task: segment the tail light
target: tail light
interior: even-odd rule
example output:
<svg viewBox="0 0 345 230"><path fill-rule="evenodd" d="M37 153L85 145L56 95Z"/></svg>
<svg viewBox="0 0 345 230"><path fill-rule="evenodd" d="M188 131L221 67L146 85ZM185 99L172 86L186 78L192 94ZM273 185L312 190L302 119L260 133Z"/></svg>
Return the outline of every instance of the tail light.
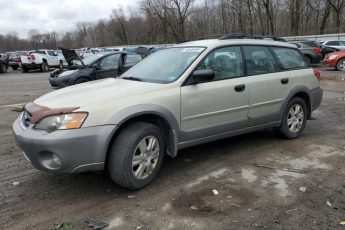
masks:
<svg viewBox="0 0 345 230"><path fill-rule="evenodd" d="M30 57L33 62L35 60L35 56L32 54L31 53Z"/></svg>
<svg viewBox="0 0 345 230"><path fill-rule="evenodd" d="M319 54L321 53L321 48L317 47L316 48L315 46L314 51Z"/></svg>
<svg viewBox="0 0 345 230"><path fill-rule="evenodd" d="M321 75L319 70L315 69L313 69L314 75L320 82L321 79Z"/></svg>
<svg viewBox="0 0 345 230"><path fill-rule="evenodd" d="M17 59L18 62L21 62L21 58L20 55Z"/></svg>

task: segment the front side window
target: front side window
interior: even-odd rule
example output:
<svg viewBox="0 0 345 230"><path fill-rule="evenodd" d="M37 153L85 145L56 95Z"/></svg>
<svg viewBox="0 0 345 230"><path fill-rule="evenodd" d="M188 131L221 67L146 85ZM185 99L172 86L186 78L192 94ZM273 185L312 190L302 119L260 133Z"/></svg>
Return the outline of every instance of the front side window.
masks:
<svg viewBox="0 0 345 230"><path fill-rule="evenodd" d="M114 69L118 68L118 65L120 54L114 54L116 55L111 55L106 57L102 59L99 65L101 69L101 70L105 70Z"/></svg>
<svg viewBox="0 0 345 230"><path fill-rule="evenodd" d="M301 53L294 49L286 48L281 47L281 48L276 47L272 47L272 49L275 54L278 58L285 69L295 69L307 67L307 65L305 61L304 62L304 58Z"/></svg>
<svg viewBox="0 0 345 230"><path fill-rule="evenodd" d="M134 54L127 54L126 61L125 60L125 65L130 65L135 64L141 61L142 59L140 55Z"/></svg>
<svg viewBox="0 0 345 230"><path fill-rule="evenodd" d="M240 47L225 47L216 50L210 53L207 58L202 61L197 68L199 70L203 70L207 69L215 71L215 76L214 80L221 80L233 78L240 77L244 75L243 70L243 61Z"/></svg>
<svg viewBox="0 0 345 230"><path fill-rule="evenodd" d="M133 78L139 79L143 81L149 82L162 83L170 83L176 81L186 70L205 49L201 47L176 47L162 50L155 53L149 56L142 61L137 64L122 75L122 78L126 79Z"/></svg>
<svg viewBox="0 0 345 230"><path fill-rule="evenodd" d="M52 56L56 56L54 52L52 51L48 51L48 55Z"/></svg>
<svg viewBox="0 0 345 230"><path fill-rule="evenodd" d="M245 46L243 47L246 60L247 71L247 75L251 75L266 74L275 72L278 70L278 66L274 58L267 48L262 46Z"/></svg>

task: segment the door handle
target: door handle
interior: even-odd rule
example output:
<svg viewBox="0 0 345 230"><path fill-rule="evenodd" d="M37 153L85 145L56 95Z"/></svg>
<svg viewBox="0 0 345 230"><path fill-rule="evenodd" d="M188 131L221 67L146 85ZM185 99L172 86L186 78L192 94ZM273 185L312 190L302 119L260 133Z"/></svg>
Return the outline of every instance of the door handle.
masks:
<svg viewBox="0 0 345 230"><path fill-rule="evenodd" d="M234 87L235 91L237 92L241 92L245 90L245 86L243 83L242 85L238 85Z"/></svg>
<svg viewBox="0 0 345 230"><path fill-rule="evenodd" d="M285 78L281 79L281 81L282 84L286 84L290 81L289 80L288 78Z"/></svg>

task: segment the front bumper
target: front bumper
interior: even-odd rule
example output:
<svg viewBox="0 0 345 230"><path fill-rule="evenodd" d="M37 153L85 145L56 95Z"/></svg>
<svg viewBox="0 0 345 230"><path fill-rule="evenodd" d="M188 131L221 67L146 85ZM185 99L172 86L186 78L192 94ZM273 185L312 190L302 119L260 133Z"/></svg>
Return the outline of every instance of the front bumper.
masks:
<svg viewBox="0 0 345 230"><path fill-rule="evenodd" d="M115 125L109 125L69 130L60 130L50 133L43 131L33 129L33 124L26 128L21 125L21 119L19 118L13 123L13 135L19 147L23 150L25 155L36 168L48 172L62 172L66 173L75 172L92 171L103 170L108 146L113 133L116 127ZM59 167L47 167L47 162L52 154L59 157L61 163Z"/></svg>
<svg viewBox="0 0 345 230"><path fill-rule="evenodd" d="M49 78L49 82L51 86L52 87L57 88L61 88L65 87L69 85L68 80L67 81L63 79L56 76L52 77L51 75Z"/></svg>

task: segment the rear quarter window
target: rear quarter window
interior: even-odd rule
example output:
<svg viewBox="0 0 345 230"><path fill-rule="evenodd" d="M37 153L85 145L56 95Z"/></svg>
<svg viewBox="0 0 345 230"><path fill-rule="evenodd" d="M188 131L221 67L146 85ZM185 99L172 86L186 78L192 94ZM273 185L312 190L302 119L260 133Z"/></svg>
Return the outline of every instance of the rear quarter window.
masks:
<svg viewBox="0 0 345 230"><path fill-rule="evenodd" d="M306 63L302 54L297 50L289 48L279 47L272 47L272 49L275 54L278 58L284 69L297 69L304 68L308 67L307 63Z"/></svg>

